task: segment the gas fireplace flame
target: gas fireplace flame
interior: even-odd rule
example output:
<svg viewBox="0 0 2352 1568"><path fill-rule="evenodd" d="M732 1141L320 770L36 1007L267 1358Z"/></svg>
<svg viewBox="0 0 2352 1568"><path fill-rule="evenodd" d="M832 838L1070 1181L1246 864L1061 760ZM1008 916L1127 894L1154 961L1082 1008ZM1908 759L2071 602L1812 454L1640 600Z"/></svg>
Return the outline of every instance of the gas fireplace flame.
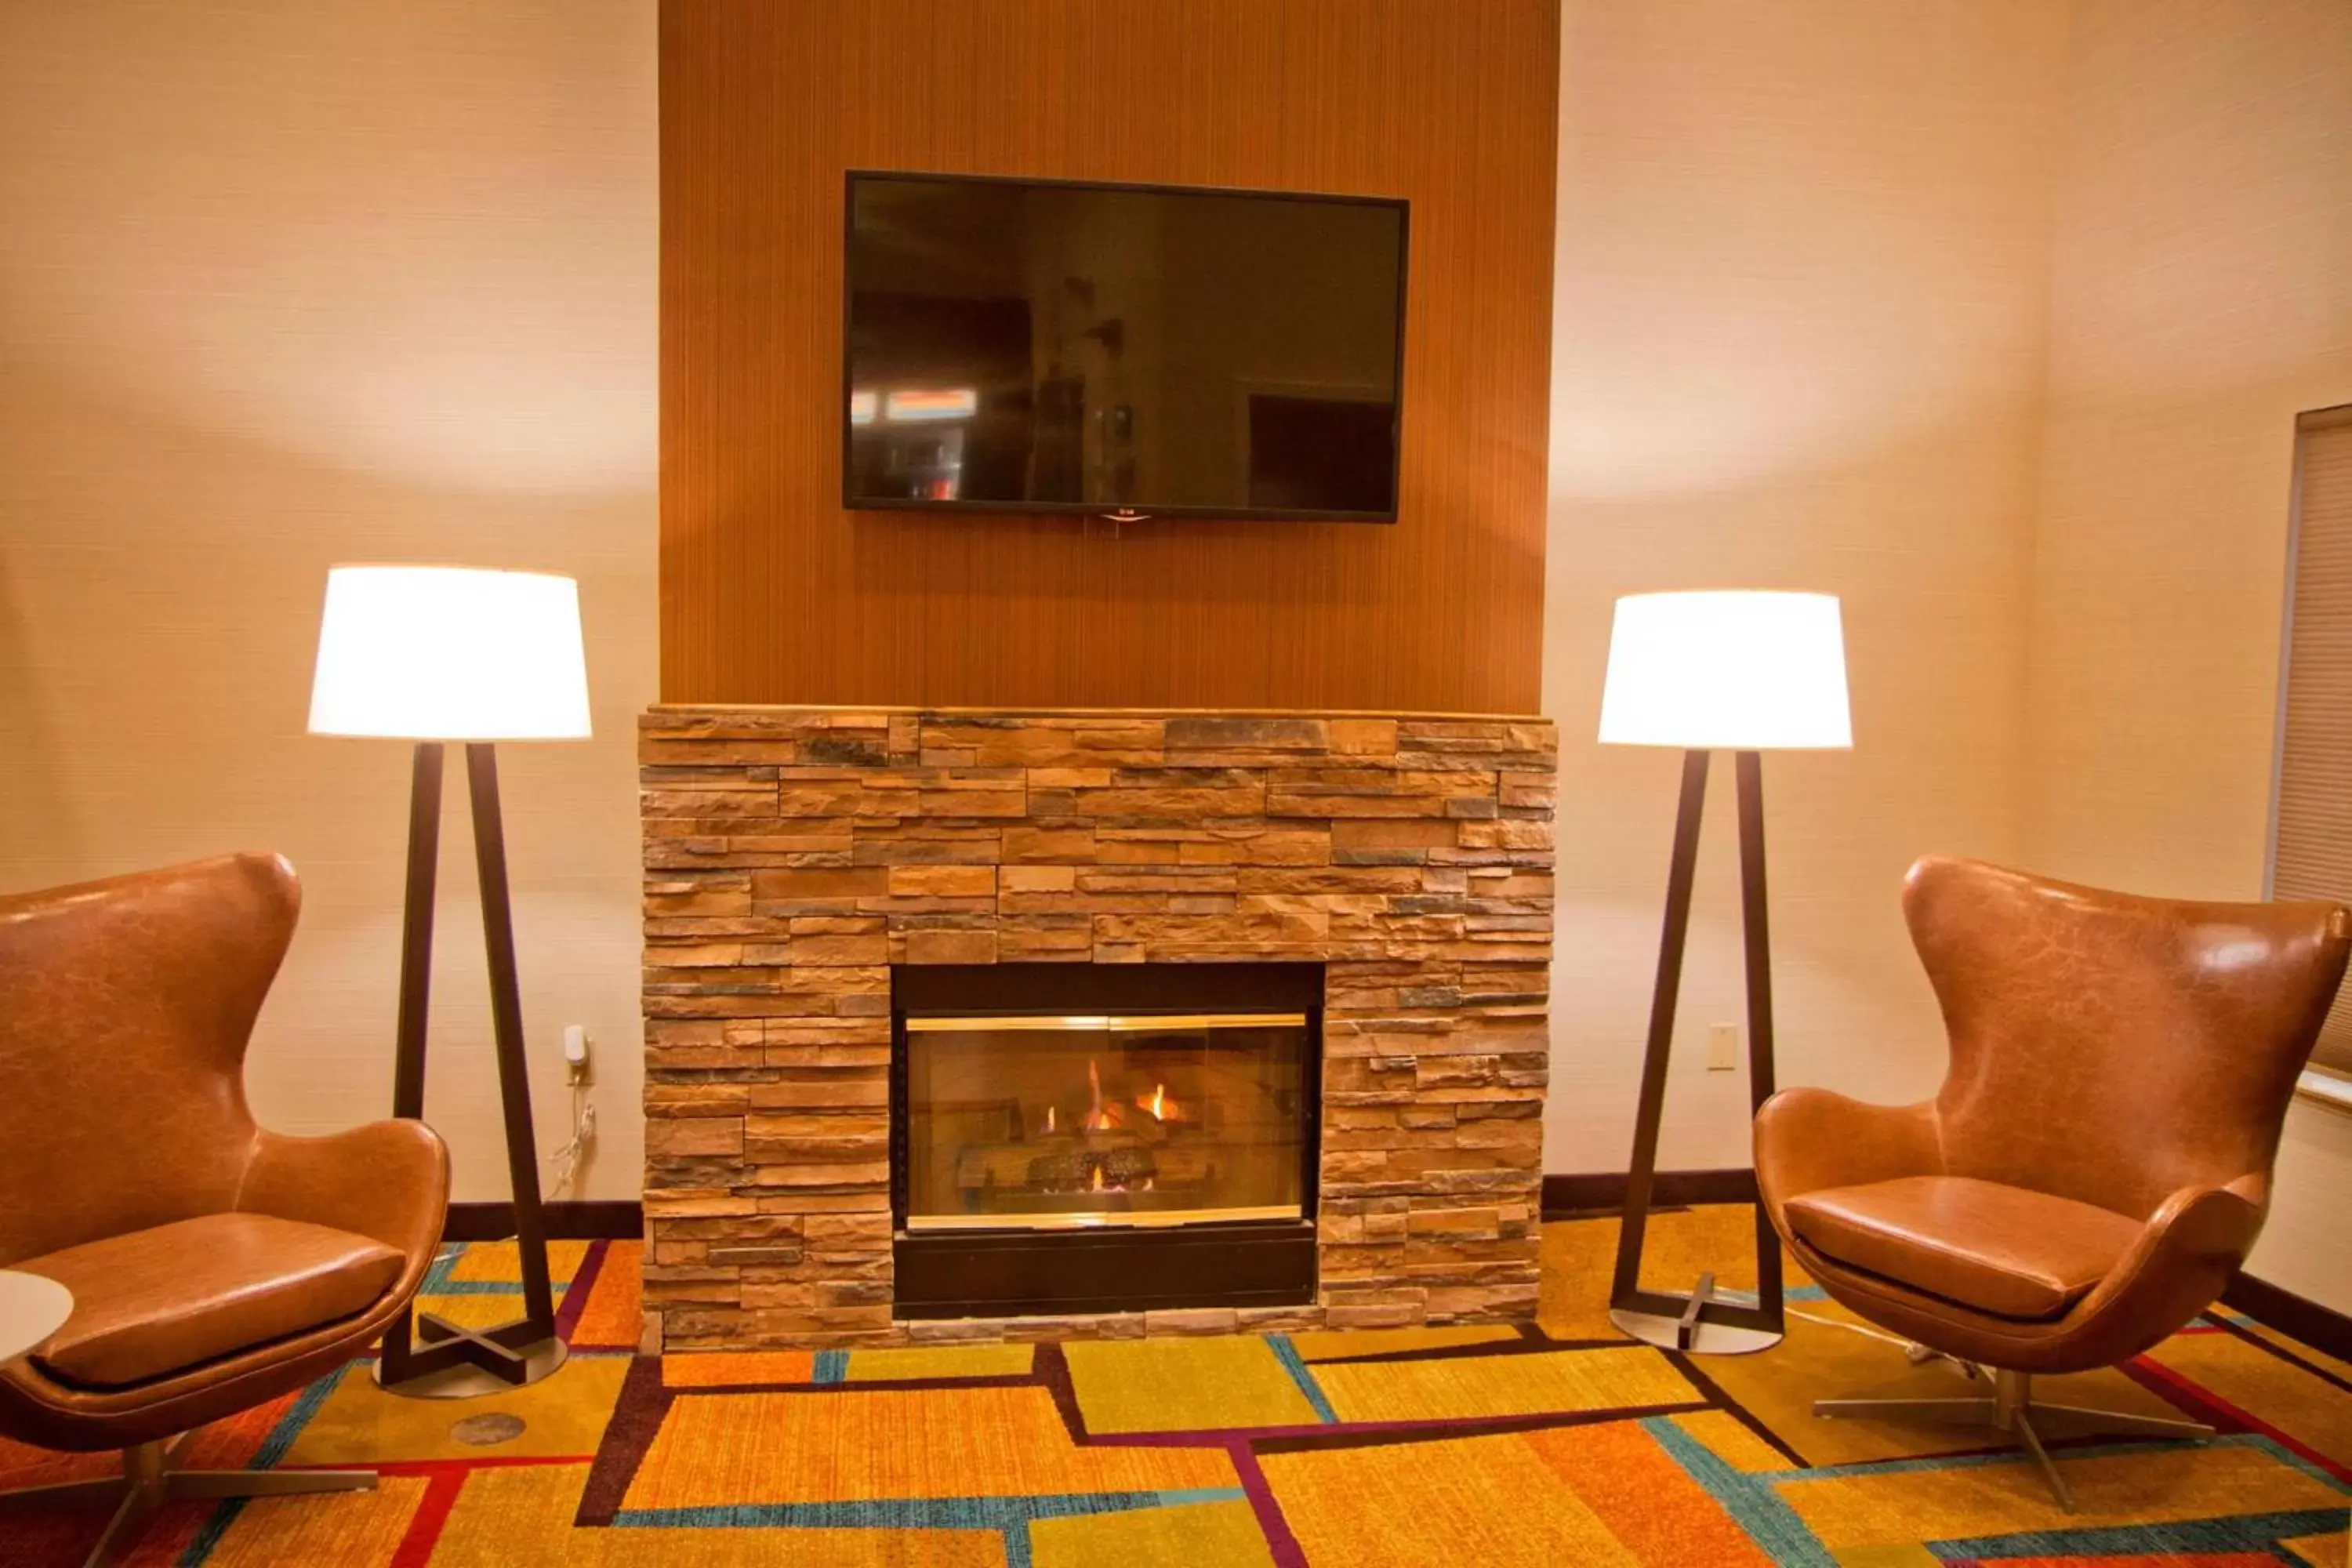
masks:
<svg viewBox="0 0 2352 1568"><path fill-rule="evenodd" d="M1111 1131L1118 1125L1103 1103L1099 1073L1097 1061L1090 1058L1088 1064L1089 1108L1081 1126L1086 1131Z"/></svg>
<svg viewBox="0 0 2352 1568"><path fill-rule="evenodd" d="M1164 1084L1156 1084L1154 1089L1147 1102L1143 1102L1143 1106L1156 1121L1165 1121L1165 1098Z"/></svg>
<svg viewBox="0 0 2352 1568"><path fill-rule="evenodd" d="M1055 1132L1056 1129L1055 1108L1049 1105L1046 1110L1044 1127L1044 1131L1049 1134Z"/></svg>
<svg viewBox="0 0 2352 1568"><path fill-rule="evenodd" d="M1092 1167L1089 1190L1097 1193L1104 1191L1106 1186L1102 1167L1098 1164Z"/></svg>

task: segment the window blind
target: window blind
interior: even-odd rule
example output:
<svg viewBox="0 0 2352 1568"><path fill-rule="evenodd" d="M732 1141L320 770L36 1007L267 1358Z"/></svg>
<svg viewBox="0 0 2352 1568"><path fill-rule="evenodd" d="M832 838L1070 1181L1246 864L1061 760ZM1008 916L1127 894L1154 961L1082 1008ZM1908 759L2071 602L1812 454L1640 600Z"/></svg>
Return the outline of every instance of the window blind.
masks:
<svg viewBox="0 0 2352 1568"><path fill-rule="evenodd" d="M2298 422L2294 537L2290 565L2289 608L2272 867L2272 891L2277 899L2327 898L2352 903L2352 405L2303 416ZM2352 1079L2352 984L2347 984L2332 1009L2311 1065Z"/></svg>

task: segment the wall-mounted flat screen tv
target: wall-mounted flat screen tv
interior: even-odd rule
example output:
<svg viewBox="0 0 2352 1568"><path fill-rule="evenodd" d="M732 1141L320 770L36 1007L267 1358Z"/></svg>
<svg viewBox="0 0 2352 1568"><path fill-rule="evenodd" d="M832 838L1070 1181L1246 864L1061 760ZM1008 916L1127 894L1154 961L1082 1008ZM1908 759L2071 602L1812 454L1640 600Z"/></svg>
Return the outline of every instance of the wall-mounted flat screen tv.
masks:
<svg viewBox="0 0 2352 1568"><path fill-rule="evenodd" d="M857 171L848 177L845 381L844 499L848 507L1373 521L1396 520L1408 207L1402 200Z"/></svg>

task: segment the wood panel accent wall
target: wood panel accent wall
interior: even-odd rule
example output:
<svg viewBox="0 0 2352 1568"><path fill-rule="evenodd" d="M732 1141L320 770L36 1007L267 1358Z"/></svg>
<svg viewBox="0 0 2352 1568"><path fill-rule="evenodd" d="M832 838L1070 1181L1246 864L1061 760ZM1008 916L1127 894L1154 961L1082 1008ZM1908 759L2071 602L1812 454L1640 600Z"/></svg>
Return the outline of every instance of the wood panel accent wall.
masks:
<svg viewBox="0 0 2352 1568"><path fill-rule="evenodd" d="M661 13L661 686L665 701L1234 707L1534 711L1539 692L1559 15L1556 0L665 0ZM1085 518L849 513L839 505L843 180L853 166L1403 195L1412 203L1399 523L1191 522L1112 526Z"/></svg>

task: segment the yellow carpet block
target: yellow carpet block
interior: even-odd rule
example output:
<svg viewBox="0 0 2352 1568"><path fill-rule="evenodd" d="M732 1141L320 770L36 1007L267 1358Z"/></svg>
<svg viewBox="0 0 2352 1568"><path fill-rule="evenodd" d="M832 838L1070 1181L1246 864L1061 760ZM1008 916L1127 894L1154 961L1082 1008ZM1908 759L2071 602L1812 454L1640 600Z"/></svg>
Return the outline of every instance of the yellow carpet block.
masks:
<svg viewBox="0 0 2352 1568"><path fill-rule="evenodd" d="M279 1568L295 1563L335 1564L363 1568L388 1563L413 1521L429 1484L422 1479L386 1477L371 1491L255 1500L245 1504L205 1561L206 1568Z"/></svg>
<svg viewBox="0 0 2352 1568"><path fill-rule="evenodd" d="M2149 1352L2149 1358L2237 1407L2253 1414L2284 1434L2325 1454L2352 1456L2352 1395L2270 1352L2225 1332L2174 1336Z"/></svg>
<svg viewBox="0 0 2352 1568"><path fill-rule="evenodd" d="M642 1288L642 1243L633 1240L611 1241L587 1300L579 1314L571 1342L575 1347L604 1347L634 1349L640 1340L643 1320Z"/></svg>
<svg viewBox="0 0 2352 1568"><path fill-rule="evenodd" d="M512 1239L468 1244L446 1277L452 1281L520 1284L521 1277L518 1244ZM551 1279L559 1285L575 1277L591 1244L581 1240L551 1240L546 1243ZM520 1300L517 1297L513 1315L520 1315Z"/></svg>
<svg viewBox="0 0 2352 1568"><path fill-rule="evenodd" d="M1643 1563L1518 1435L1415 1443L1401 1447L1366 1447L1263 1455L1260 1465L1309 1563L1359 1568L1429 1568L1444 1563L1500 1568L1643 1568Z"/></svg>
<svg viewBox="0 0 2352 1568"><path fill-rule="evenodd" d="M1449 1327L1305 1331L1288 1336L1302 1359L1310 1362L1492 1343L1517 1342L1521 1337L1517 1329L1508 1325L1468 1325Z"/></svg>
<svg viewBox="0 0 2352 1568"><path fill-rule="evenodd" d="M2327 1483L2252 1447L2179 1446L2119 1454L2063 1453L2056 1458L2076 1500L2076 1512L2063 1512L2029 1458L1861 1476L1837 1476L1775 1483L1780 1494L1829 1548L1969 1539L1979 1536L2170 1521L2225 1515L2346 1507L2345 1495Z"/></svg>
<svg viewBox="0 0 2352 1568"><path fill-rule="evenodd" d="M1554 1338L1576 1340L1623 1338L1607 1316L1618 1231L1615 1217L1549 1222L1542 1229L1538 1326ZM1713 1272L1723 1289L1754 1289L1756 1283L1753 1210L1740 1205L1713 1205L1653 1213L1648 1221L1640 1281L1643 1288L1669 1291L1689 1291L1701 1273ZM1811 1283L1809 1279L1784 1252L1784 1282L1790 1289Z"/></svg>
<svg viewBox="0 0 2352 1568"><path fill-rule="evenodd" d="M722 1504L1040 1495L1231 1487L1238 1482L1223 1450L1150 1447L1076 1447L1048 1394L1042 1387L897 1390L879 1386L846 1392L687 1395L675 1402L626 1495L630 1509L664 1509Z"/></svg>
<svg viewBox="0 0 2352 1568"><path fill-rule="evenodd" d="M1702 1403L1702 1394L1655 1350L1643 1344L1603 1350L1569 1351L1489 1357L1319 1365L1313 1374L1333 1412L1343 1422L1452 1420Z"/></svg>
<svg viewBox="0 0 2352 1568"><path fill-rule="evenodd" d="M851 1351L847 1358L845 1380L851 1382L879 1382L947 1378L1025 1375L1033 1370L1035 1346L1014 1343L900 1348Z"/></svg>
<svg viewBox="0 0 2352 1568"><path fill-rule="evenodd" d="M383 1461L491 1458L586 1458L594 1455L617 1399L629 1361L625 1356L574 1356L552 1376L523 1388L460 1401L405 1398L386 1394L376 1385L365 1363L350 1366L287 1453L289 1464L319 1466L363 1465ZM526 1423L521 1435L488 1447L457 1442L450 1431L458 1421L488 1414L510 1414Z"/></svg>
<svg viewBox="0 0 2352 1568"><path fill-rule="evenodd" d="M1095 1434L1316 1425L1319 1419L1314 1408L1265 1341L1254 1335L1072 1342L1063 1347L1087 1431Z"/></svg>
<svg viewBox="0 0 2352 1568"><path fill-rule="evenodd" d="M1244 1501L1192 1504L1036 1521L1029 1526L1033 1568L1272 1568L1272 1557L1250 1505Z"/></svg>
<svg viewBox="0 0 2352 1568"><path fill-rule="evenodd" d="M661 1364L664 1385L674 1388L806 1384L814 1378L814 1352L806 1351L781 1352L694 1352L663 1356Z"/></svg>
<svg viewBox="0 0 2352 1568"><path fill-rule="evenodd" d="M585 1465L490 1468L470 1475L441 1533L431 1568L1003 1568L1003 1536L992 1531L761 1528L690 1529L650 1528L574 1528L573 1521L588 1472Z"/></svg>
<svg viewBox="0 0 2352 1568"><path fill-rule="evenodd" d="M1718 1409L1675 1415L1667 1418L1734 1469L1747 1473L1773 1472L1795 1468L1787 1457L1770 1446L1735 1415Z"/></svg>
<svg viewBox="0 0 2352 1568"><path fill-rule="evenodd" d="M1809 1303L1789 1320L1787 1336L1780 1344L1752 1355L1707 1357L1703 1367L1708 1378L1812 1466L1827 1466L1968 1452L1996 1446L1983 1429L1927 1423L1816 1417L1811 1407L1820 1398L1959 1398L1989 1394L1990 1384L1966 1378L1947 1363L1911 1366L1898 1344L1839 1325L1855 1321L1847 1310L1830 1303ZM2035 1380L2035 1396L2048 1403L2081 1405L2178 1420L2179 1411L2119 1372L2105 1372Z"/></svg>
<svg viewBox="0 0 2352 1568"><path fill-rule="evenodd" d="M2347 1531L2338 1531L2282 1541L2280 1546L2292 1552L2295 1558L2316 1568L2339 1568L2352 1560L2347 1554L2347 1543L2352 1542Z"/></svg>

